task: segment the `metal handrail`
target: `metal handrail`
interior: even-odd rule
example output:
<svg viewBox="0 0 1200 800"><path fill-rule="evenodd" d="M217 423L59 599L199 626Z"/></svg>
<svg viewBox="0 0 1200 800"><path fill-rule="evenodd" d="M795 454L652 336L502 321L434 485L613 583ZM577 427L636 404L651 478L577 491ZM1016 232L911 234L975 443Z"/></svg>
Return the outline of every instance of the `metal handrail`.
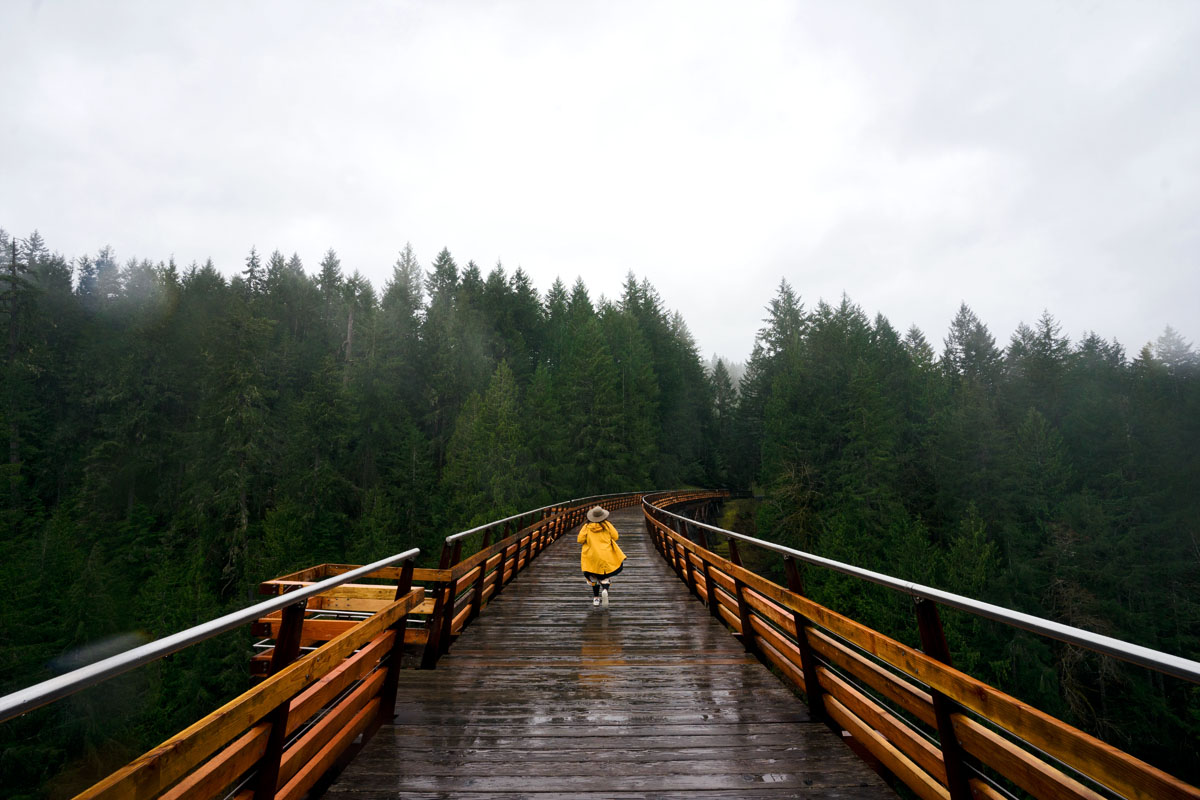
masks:
<svg viewBox="0 0 1200 800"><path fill-rule="evenodd" d="M245 608L118 654L10 694L0 698L0 723L160 658L318 594L372 572L416 557L421 550L414 548L409 550Z"/></svg>
<svg viewBox="0 0 1200 800"><path fill-rule="evenodd" d="M1054 639L1079 646L1195 683L1200 683L1200 662L1006 608L833 560L703 523L652 505L652 498L643 498L643 505L657 512L720 535L746 542L797 560L824 567L919 598L930 600Z"/></svg>
<svg viewBox="0 0 1200 800"><path fill-rule="evenodd" d="M563 507L589 500L601 500L605 498L618 497L639 494L645 495L647 492L631 491L588 496L551 504L538 508L518 513L509 517L488 522L471 529L463 531L445 537L445 543L451 543L459 539L495 526L554 508Z"/></svg>

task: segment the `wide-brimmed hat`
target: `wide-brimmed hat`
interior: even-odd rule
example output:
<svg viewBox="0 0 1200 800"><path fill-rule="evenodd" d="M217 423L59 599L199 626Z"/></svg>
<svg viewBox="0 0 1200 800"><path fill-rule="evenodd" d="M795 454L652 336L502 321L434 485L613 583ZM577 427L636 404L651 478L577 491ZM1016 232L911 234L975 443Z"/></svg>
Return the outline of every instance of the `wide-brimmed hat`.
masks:
<svg viewBox="0 0 1200 800"><path fill-rule="evenodd" d="M587 514L587 518L590 522L597 523L601 522L608 518L609 514L610 513L600 506L594 506Z"/></svg>

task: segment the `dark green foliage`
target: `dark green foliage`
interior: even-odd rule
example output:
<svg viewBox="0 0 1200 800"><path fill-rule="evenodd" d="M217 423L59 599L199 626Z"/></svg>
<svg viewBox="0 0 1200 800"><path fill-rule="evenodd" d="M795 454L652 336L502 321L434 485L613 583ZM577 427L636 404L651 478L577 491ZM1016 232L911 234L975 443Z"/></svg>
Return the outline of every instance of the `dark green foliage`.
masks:
<svg viewBox="0 0 1200 800"><path fill-rule="evenodd" d="M48 252L39 235L16 241L0 231L0 344L3 348L3 390L0 394L0 579L15 601L0 608L0 693L45 679L69 657L104 641L117 648L169 634L254 601L257 582L322 562L363 563L416 546L435 561L445 534L566 497L649 486L653 474L683 475L678 454L709 443L670 443L671 468L662 468L663 424L669 418L683 437L711 427L706 387L670 415L662 412L659 374L670 374L675 405L703 369L683 326L671 323L648 284L635 284L640 310L593 305L581 280L569 295L557 281L544 304L522 269L509 274L498 264L485 278L471 261L462 270L444 249L425 273L410 246L403 249L381 294L329 249L311 277L299 259L274 250L265 262L254 248L228 281L210 263L185 267L132 260L121 267L111 247L71 264ZM68 796L201 716L247 686L250 642L245 631L226 635L101 689L0 727L4 787L0 795ZM689 478L704 483L710 456L688 454Z"/></svg>
<svg viewBox="0 0 1200 800"><path fill-rule="evenodd" d="M766 495L756 514L741 506L737 526L810 551L1191 657L1200 652L1200 365L1191 346L1170 329L1130 361L1121 346L1092 334L1073 347L1049 314L1015 332L1006 351L965 304L952 322L940 360L918 329L903 335L846 299L808 310L782 281L737 388L721 360L707 373L686 325L647 282L628 275L619 300L593 302L584 283L555 281L542 298L522 270L463 268L443 249L426 272L406 246L381 294L329 249L312 277L297 256L250 254L230 282L212 265L118 261L111 247L69 263L34 235L16 242L0 231L0 345L4 346L0 418L0 581L18 601L0 606L0 692L45 679L82 648L171 633L253 601L256 582L325 561L362 563L416 546L434 561L444 535L518 510L596 492L698 485L756 486ZM96 693L0 727L4 795L67 795L183 727L247 685L248 637L239 632L219 638L112 686L126 715ZM1199 762L1200 693L1190 687L949 611L944 623L959 666L1187 777ZM814 596L906 641L916 641L910 600L827 572L808 570L804 578Z"/></svg>
<svg viewBox="0 0 1200 800"><path fill-rule="evenodd" d="M743 483L756 482L766 492L757 517L759 534L815 553L1192 658L1200 652L1200 533L1200 366L1189 344L1170 329L1130 363L1121 347L1091 334L1074 348L1048 312L1032 327L1022 325L1002 352L983 323L964 304L952 322L939 364L921 331L911 329L903 341L882 316L870 321L849 301L804 313L785 283L771 304L741 386L736 440L725 453ZM1040 707L1195 781L1200 728L1195 688L1079 650L948 610L944 621L957 664ZM915 643L916 627L908 599L815 567L805 576L810 592L818 599L898 638Z"/></svg>

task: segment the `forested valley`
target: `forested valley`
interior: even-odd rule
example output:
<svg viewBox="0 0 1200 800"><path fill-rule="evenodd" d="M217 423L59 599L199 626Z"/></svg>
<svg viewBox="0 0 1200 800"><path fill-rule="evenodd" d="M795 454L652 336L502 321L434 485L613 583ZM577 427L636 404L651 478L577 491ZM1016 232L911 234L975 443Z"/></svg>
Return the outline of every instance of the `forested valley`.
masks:
<svg viewBox="0 0 1200 800"><path fill-rule="evenodd" d="M9 601L0 607L0 694L76 666L95 642L130 643L167 634L252 602L257 582L322 561L362 563L415 546L435 560L444 535L527 508L594 493L697 485L752 489L759 499L729 503L725 525L791 546L1196 659L1200 645L1200 360L1172 329L1134 354L1094 333L1072 343L1049 312L1002 346L965 303L950 324L940 354L916 328L903 333L846 299L806 307L787 282L763 290L767 316L739 381L723 361L706 364L685 322L647 280L628 274L619 298L593 297L582 280L538 290L524 271L457 263L446 249L426 265L406 246L380 291L331 251L311 270L295 255L249 253L232 280L212 265L118 261L111 248L69 260L52 252L36 233L20 240L0 231L0 312L5 350L0 414L7 456L0 465L0 576ZM157 743L247 685L248 639L226 635L94 691L0 726L5 795L53 796ZM1185 778L1199 775L1200 691L1069 647L946 611L945 623L958 666ZM910 600L810 568L804 578L813 597L912 644L916 640Z"/></svg>

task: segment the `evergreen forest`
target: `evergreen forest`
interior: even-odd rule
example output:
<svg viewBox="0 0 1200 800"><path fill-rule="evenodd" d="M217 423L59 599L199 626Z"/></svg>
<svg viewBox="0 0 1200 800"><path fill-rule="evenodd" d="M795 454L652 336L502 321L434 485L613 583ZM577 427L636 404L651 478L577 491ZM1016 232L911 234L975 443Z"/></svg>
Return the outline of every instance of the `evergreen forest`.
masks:
<svg viewBox="0 0 1200 800"><path fill-rule="evenodd" d="M728 503L724 525L787 545L1194 659L1200 650L1200 357L1173 329L1133 353L1096 333L1072 342L1049 311L1001 343L964 303L937 349L919 329L901 331L847 299L806 305L786 281L764 290L765 318L745 368L703 359L685 321L647 280L628 274L618 298L593 297L582 279L538 289L523 270L458 263L446 248L424 265L407 245L380 290L329 250L317 265L252 249L231 280L213 265L119 261L112 248L69 259L53 252L36 232L22 239L0 231L0 314L4 351L0 417L6 447L0 468L0 576L8 601L0 607L0 694L12 691L136 643L174 632L254 601L257 582L321 562L364 563L416 546L435 561L444 535L529 508L590 494L694 485L750 490L756 498ZM205 714L248 685L248 637L228 635L0 727L0 795L36 797L66 796ZM943 617L957 666L1186 779L1200 780L1200 688L948 610ZM815 599L914 645L917 641L911 599L809 567L804 582ZM780 575L783 567L764 558L756 567Z"/></svg>

